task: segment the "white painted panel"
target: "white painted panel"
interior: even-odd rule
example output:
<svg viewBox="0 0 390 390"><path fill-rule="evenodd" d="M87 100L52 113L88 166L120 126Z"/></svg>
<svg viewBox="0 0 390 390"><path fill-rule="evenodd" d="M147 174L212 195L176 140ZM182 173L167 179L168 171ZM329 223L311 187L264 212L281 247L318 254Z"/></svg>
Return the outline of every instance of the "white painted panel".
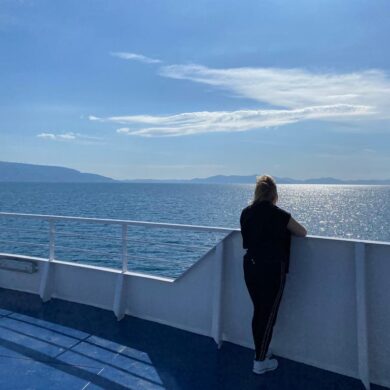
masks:
<svg viewBox="0 0 390 390"><path fill-rule="evenodd" d="M287 277L287 281L273 340L276 350L280 350L281 354L294 360L301 361L348 375L357 376L356 302L355 289L355 279L354 244L349 242L321 240L317 239L294 239L292 245L290 271Z"/></svg>
<svg viewBox="0 0 390 390"><path fill-rule="evenodd" d="M367 296L368 330L369 356L371 381L384 386L390 387L390 245L385 246L381 245L370 244L366 245L367 263Z"/></svg>
<svg viewBox="0 0 390 390"><path fill-rule="evenodd" d="M94 306L111 310L113 309L116 278L119 272L100 270L94 267L87 267L73 266L69 264L54 262L55 267L54 274L54 278L52 290L52 296L60 298L64 300L88 304Z"/></svg>
<svg viewBox="0 0 390 390"><path fill-rule="evenodd" d="M297 239L293 241L290 268L270 348L277 354L288 358L351 375L357 375L356 306L354 284L354 270L353 243L339 241L335 242L315 239ZM238 232L226 245L226 260L228 264L225 268L225 290L224 326L223 331L225 339L248 346L253 346L251 331L252 304L244 283L242 261L241 238Z"/></svg>
<svg viewBox="0 0 390 390"><path fill-rule="evenodd" d="M149 319L153 319L159 322L173 325L185 329L191 330L198 333L210 335L211 328L212 306L213 268L214 250L200 261L187 273L173 283L161 282L155 280L130 276L129 280L126 284L126 297L128 304L127 313Z"/></svg>

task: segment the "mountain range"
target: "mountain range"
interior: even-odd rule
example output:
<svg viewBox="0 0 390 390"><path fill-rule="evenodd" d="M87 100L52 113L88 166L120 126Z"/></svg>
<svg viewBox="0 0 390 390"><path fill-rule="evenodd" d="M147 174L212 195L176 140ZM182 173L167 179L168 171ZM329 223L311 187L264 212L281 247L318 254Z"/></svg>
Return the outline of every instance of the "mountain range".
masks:
<svg viewBox="0 0 390 390"><path fill-rule="evenodd" d="M62 167L52 166L38 165L10 162L0 162L0 182L73 182L77 183L82 182L115 182L115 180L104 176L93 174L80 172L76 170Z"/></svg>
<svg viewBox="0 0 390 390"><path fill-rule="evenodd" d="M173 183L236 184L254 184L256 180L256 174L243 176L237 175L218 175L204 178L161 180L146 179L120 180L115 180L105 176L94 174L81 172L77 170L63 167L7 162L0 162L0 182L31 182L74 183L88 182L111 183L117 182L142 183ZM307 179L301 180L283 177L275 177L278 184L347 184L370 185L390 185L390 179L378 180L363 179L355 180L343 180L330 177Z"/></svg>

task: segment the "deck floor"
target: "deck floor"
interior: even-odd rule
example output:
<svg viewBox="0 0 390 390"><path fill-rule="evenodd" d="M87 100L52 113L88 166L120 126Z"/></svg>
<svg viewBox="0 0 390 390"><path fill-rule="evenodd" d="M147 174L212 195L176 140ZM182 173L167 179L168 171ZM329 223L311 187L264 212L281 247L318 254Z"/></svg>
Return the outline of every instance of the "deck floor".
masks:
<svg viewBox="0 0 390 390"><path fill-rule="evenodd" d="M277 370L258 376L251 372L253 351L225 342L219 351L212 339L166 326L128 316L118 323L112 312L87 306L54 299L44 305L37 295L0 289L0 389L7 389L155 389L234 389L295 390L308 389L325 390L332 389L355 390L364 388L359 380L340 375L282 358L278 358L279 366ZM373 390L386 388L372 385Z"/></svg>

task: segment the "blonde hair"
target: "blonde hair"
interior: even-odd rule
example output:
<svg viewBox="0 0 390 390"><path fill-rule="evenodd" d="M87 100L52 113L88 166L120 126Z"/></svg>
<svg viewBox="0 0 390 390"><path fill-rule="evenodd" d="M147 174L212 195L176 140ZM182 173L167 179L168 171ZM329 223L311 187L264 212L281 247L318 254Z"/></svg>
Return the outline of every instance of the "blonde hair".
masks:
<svg viewBox="0 0 390 390"><path fill-rule="evenodd" d="M253 203L259 201L266 200L272 202L276 201L278 196L276 183L272 176L264 175L257 177L255 190L254 195Z"/></svg>

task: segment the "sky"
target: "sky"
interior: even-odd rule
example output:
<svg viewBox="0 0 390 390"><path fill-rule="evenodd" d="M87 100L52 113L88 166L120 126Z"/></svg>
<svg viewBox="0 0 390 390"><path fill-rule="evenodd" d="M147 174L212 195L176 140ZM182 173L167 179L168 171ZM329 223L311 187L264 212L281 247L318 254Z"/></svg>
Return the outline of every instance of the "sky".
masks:
<svg viewBox="0 0 390 390"><path fill-rule="evenodd" d="M222 174L246 175L267 173L275 176L301 179L318 177L390 179L390 51L387 46L390 35L390 0L296 0L184 1L162 0L66 0L0 0L0 160L67 167L120 179L184 179Z"/></svg>

